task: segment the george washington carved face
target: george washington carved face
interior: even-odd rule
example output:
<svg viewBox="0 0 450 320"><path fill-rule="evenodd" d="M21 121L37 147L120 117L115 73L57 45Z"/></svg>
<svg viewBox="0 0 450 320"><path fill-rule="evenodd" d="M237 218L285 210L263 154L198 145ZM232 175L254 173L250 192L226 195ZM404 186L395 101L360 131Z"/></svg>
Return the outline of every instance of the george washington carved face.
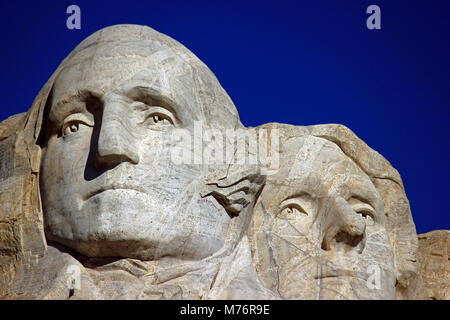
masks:
<svg viewBox="0 0 450 320"><path fill-rule="evenodd" d="M188 50L172 40L148 28L132 26L130 30L138 29L138 36L149 32L148 39L132 42L122 28L115 36L115 27L101 31L104 40L87 45L68 58L55 79L47 105L47 124L42 157L40 183L47 239L66 245L86 256L114 256L144 259L156 259L163 256L174 256L190 259L207 257L223 246L231 217L210 198L200 199L198 190L203 181L204 167L200 164L174 164L171 160L171 150L174 146L171 138L173 131L181 128L191 132L195 121L201 122L204 127L231 128L241 125L234 106L212 73Z"/></svg>

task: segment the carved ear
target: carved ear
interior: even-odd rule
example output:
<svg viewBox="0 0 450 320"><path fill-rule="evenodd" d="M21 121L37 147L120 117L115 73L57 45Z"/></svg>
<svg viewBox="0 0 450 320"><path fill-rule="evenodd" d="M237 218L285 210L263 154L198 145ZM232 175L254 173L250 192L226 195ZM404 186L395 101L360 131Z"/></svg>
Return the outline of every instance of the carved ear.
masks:
<svg viewBox="0 0 450 320"><path fill-rule="evenodd" d="M250 204L255 202L261 190L265 183L266 176L261 174L259 168L255 174L255 170L250 170L233 174L221 179L215 179L216 181L207 183L205 191L201 193L201 197L213 196L225 209L231 218L238 216L242 210Z"/></svg>

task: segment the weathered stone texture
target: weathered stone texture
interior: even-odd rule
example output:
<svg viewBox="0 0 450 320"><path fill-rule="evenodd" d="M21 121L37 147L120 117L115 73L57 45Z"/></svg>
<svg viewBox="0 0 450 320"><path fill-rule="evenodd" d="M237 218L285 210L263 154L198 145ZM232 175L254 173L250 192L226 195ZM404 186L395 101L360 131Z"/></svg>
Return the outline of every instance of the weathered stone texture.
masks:
<svg viewBox="0 0 450 320"><path fill-rule="evenodd" d="M444 300L450 300L450 230L437 230L418 235L419 245L418 254L419 258L423 289L423 299Z"/></svg>
<svg viewBox="0 0 450 320"><path fill-rule="evenodd" d="M0 299L419 299L423 298L448 299L448 230L417 236L407 197L400 175L387 160L344 126L335 124L304 126L269 123L256 128L246 128L241 124L236 107L211 71L189 50L174 40L148 27L129 25L118 25L100 30L85 40L63 61L36 98L28 112L14 116L0 123ZM189 150L198 134L198 125L201 133L223 134L230 130L279 138L276 159L250 148L251 142L238 137L247 150L241 154L233 141L231 155L251 156L257 153L270 160L270 164L238 163L227 157L222 163L196 161L176 163L172 151ZM173 139L175 133L186 133L192 140L178 146ZM224 148L212 134L205 143L206 147ZM204 156L194 144L193 159ZM370 283L373 271L379 277ZM269 150L276 141L268 140Z"/></svg>

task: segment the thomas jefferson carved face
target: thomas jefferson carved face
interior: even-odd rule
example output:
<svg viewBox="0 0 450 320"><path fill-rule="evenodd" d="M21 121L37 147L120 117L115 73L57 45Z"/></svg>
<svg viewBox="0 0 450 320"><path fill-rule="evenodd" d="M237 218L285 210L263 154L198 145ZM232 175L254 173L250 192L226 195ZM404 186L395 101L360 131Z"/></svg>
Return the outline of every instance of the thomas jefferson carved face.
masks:
<svg viewBox="0 0 450 320"><path fill-rule="evenodd" d="M176 127L192 131L194 121L200 121L205 126L232 127L239 123L237 113L230 112L234 107L213 75L205 66L181 50L160 50L161 42L156 41L150 48L142 48L145 42L118 44L107 42L104 46L89 47L70 60L56 77L48 103L49 111L42 158L40 183L47 237L52 241L59 242L87 256L112 256L137 258L147 260L167 256L195 259L209 256L223 246L230 220L229 216L209 199L199 199L198 185L202 183L203 165L187 164L175 165L171 160L171 150L174 146L170 136ZM208 101L212 101L210 105L201 102Z"/></svg>
<svg viewBox="0 0 450 320"><path fill-rule="evenodd" d="M367 175L333 143L321 138L308 136L286 140L280 170L275 176L269 177L266 185L256 206L255 221L264 232L259 235L259 244L269 241L274 249L271 254L263 254L258 257L262 264L274 264L278 267L269 272L263 271L262 275L269 287L277 290L284 298L305 299L350 299L393 298L395 281L393 253L385 227L385 218L382 200L376 189ZM269 279L278 279L276 283Z"/></svg>

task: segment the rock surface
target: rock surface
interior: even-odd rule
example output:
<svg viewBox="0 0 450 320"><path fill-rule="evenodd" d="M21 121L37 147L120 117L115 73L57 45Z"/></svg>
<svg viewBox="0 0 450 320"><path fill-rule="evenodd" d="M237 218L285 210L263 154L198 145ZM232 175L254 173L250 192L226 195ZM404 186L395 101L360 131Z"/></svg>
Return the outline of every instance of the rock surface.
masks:
<svg viewBox="0 0 450 320"><path fill-rule="evenodd" d="M278 128L281 132L280 171L268 177L264 188L255 208L253 224L250 234L254 250L256 269L262 271L261 277L268 287L280 289L281 280L276 281L281 271L286 273L286 293L280 292L284 298L365 299L372 298L395 299L411 299L420 298L419 289L420 283L417 259L417 239L414 225L400 175L380 154L370 148L350 130L344 126L335 124L304 127L279 124L265 124L265 128ZM289 218L277 215L269 206L305 193L317 199L325 198L328 212L319 209L319 204L310 205L302 196L297 198L302 202L322 220L326 214L328 221L307 223L288 213ZM358 201L350 203L351 199L346 202L358 213L357 205L359 200L373 205L375 223L361 222L353 214L346 216L341 209L333 209L332 203L338 199L349 199L353 193ZM367 290L367 271L379 267L382 274L381 290ZM315 273L317 284L305 280L299 275ZM313 252L313 262L304 271L299 268ZM365 228L364 235L358 238L361 234L345 227L358 225L362 223L360 231ZM351 275L340 281L330 281L334 278L339 280L339 274ZM313 229L327 229L327 224L334 227L321 233ZM302 291L295 289L306 285L311 289ZM345 246L336 246L336 242L345 242ZM308 242L314 243L313 247L304 247ZM341 239L329 235L346 235ZM361 249L363 245L365 249L358 253L353 252ZM393 253L393 262L388 262ZM297 254L303 251L307 254Z"/></svg>
<svg viewBox="0 0 450 320"><path fill-rule="evenodd" d="M423 299L444 300L450 300L450 230L437 230L418 235L419 242L418 257L419 255L420 268L423 286Z"/></svg>
<svg viewBox="0 0 450 320"><path fill-rule="evenodd" d="M420 236L418 241L409 205L400 175L387 160L367 145L345 126L333 124L302 127L273 123L254 128L244 128L233 103L210 70L187 49L174 40L147 27L128 25L119 25L100 30L82 42L61 64L38 95L27 113L16 115L0 123L0 299L418 299L425 298L448 299L448 231L439 232L439 237Z"/></svg>

